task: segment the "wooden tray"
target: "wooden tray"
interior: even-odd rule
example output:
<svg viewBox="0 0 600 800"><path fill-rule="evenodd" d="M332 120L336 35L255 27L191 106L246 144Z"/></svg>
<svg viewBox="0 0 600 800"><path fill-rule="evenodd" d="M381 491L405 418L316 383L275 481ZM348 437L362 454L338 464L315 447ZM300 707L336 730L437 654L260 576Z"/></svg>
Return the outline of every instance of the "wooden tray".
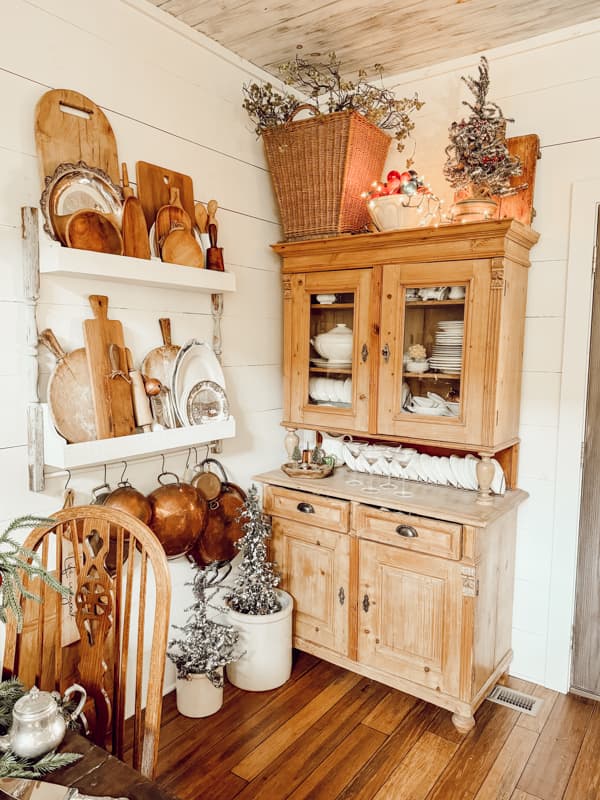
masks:
<svg viewBox="0 0 600 800"><path fill-rule="evenodd" d="M330 475L334 469L333 465L328 464L320 465L311 464L304 468L300 467L294 462L288 462L281 466L282 471L291 477L301 477L311 479L317 479L324 478Z"/></svg>

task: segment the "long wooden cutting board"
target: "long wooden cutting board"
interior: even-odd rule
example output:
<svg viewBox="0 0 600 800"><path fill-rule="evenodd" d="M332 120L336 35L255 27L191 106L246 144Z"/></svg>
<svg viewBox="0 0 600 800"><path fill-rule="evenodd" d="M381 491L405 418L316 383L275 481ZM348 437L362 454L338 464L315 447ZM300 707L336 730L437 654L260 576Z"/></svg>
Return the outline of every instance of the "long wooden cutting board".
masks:
<svg viewBox="0 0 600 800"><path fill-rule="evenodd" d="M144 213L148 231L154 222L158 211L161 207L170 204L171 189L175 188L179 190L179 194L182 206L192 221L194 217L194 196L193 183L191 177L166 168L145 162L139 161L136 165L136 175L138 194Z"/></svg>
<svg viewBox="0 0 600 800"><path fill-rule="evenodd" d="M104 112L91 100L84 95L74 91L65 89L55 89L45 93L38 102L35 114L35 138L43 186L45 177L53 174L58 164L65 162L76 163L82 160L87 164L104 170L115 184L119 185L119 166L116 140L111 126Z"/></svg>
<svg viewBox="0 0 600 800"><path fill-rule="evenodd" d="M57 363L48 383L48 403L53 422L59 434L70 443L96 440L96 429L91 388L85 348L79 348L66 354L51 329L44 329L39 336L39 341L49 349L57 359Z"/></svg>
<svg viewBox="0 0 600 800"><path fill-rule="evenodd" d="M88 297L95 318L84 320L83 327L96 424L97 439L113 437L111 400L107 378L113 372L109 356L109 348L112 343L124 349L124 341L121 321L108 319L108 297L99 295L92 295Z"/></svg>

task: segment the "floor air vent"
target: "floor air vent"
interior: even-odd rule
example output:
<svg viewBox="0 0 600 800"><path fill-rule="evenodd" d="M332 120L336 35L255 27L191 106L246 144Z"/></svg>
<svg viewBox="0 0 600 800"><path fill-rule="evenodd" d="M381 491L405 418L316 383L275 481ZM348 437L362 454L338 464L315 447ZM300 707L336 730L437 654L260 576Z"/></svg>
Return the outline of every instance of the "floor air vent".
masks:
<svg viewBox="0 0 600 800"><path fill-rule="evenodd" d="M543 701L540 699L504 686L497 685L488 696L487 699L498 704L503 705L525 714L536 716Z"/></svg>

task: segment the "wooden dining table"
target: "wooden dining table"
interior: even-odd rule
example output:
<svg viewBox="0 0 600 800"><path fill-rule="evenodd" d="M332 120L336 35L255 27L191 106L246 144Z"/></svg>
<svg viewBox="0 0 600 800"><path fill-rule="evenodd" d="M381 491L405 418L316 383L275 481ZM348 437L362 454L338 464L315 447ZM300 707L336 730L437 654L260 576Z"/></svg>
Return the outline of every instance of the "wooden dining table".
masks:
<svg viewBox="0 0 600 800"><path fill-rule="evenodd" d="M77 788L81 793L98 796L121 797L131 800L177 800L176 796L163 789L156 783L146 778L131 767L79 734L68 732L58 751L81 753L83 757L73 764L48 775L44 778L45 782Z"/></svg>

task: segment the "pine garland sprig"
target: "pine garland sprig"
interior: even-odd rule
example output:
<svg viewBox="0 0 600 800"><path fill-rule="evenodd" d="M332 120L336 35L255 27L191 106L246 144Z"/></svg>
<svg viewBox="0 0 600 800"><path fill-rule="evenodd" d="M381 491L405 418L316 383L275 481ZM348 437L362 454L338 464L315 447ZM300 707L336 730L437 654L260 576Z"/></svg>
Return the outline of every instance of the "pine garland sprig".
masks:
<svg viewBox="0 0 600 800"><path fill-rule="evenodd" d="M34 779L43 777L54 771L69 765L81 759L83 754L73 753L58 753L51 751L37 760L20 758L11 751L7 751L0 756L0 778L9 777Z"/></svg>
<svg viewBox="0 0 600 800"><path fill-rule="evenodd" d="M17 678L10 678L0 683L0 734L3 735L9 730L12 722L12 710L15 704L27 691L21 681Z"/></svg>
<svg viewBox="0 0 600 800"><path fill-rule="evenodd" d="M21 573L31 578L37 577L55 591L64 596L69 596L70 588L65 586L43 567L38 554L24 547L11 535L16 530L53 524L54 519L33 515L26 515L13 520L0 535L0 587L1 591L0 612L0 621L7 623L9 611L14 615L18 631L22 631L23 617L20 605L20 596L36 601L41 602L41 597L26 588L21 577Z"/></svg>

